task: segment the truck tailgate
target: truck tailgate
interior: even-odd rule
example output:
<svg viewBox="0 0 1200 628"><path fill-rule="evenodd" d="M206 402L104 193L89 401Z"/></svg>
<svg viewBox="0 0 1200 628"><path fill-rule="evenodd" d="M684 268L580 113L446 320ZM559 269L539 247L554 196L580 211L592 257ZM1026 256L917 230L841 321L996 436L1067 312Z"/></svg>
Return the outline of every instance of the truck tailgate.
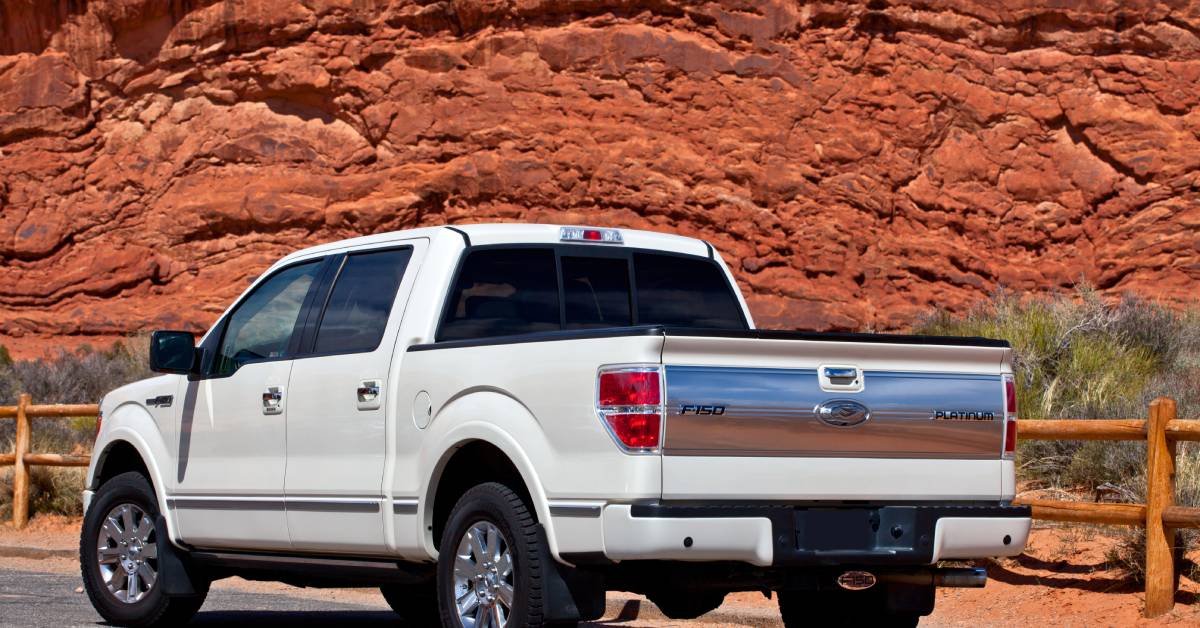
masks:
<svg viewBox="0 0 1200 628"><path fill-rule="evenodd" d="M663 451L663 497L669 499L736 497L742 499L937 500L996 501L1005 494L1003 454L1005 405L1003 373L1008 372L1009 348L993 341L922 341L905 337L861 335L833 336L751 332L706 336L679 331L666 334L663 353L666 388L666 420Z"/></svg>

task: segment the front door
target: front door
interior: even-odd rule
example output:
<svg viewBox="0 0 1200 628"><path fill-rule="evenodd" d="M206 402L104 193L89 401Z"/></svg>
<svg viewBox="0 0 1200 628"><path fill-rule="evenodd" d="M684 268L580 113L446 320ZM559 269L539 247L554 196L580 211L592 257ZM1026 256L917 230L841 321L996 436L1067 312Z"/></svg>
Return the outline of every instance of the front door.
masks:
<svg viewBox="0 0 1200 628"><path fill-rule="evenodd" d="M177 490L170 500L184 541L198 547L264 549L287 549L291 546L285 517L284 478L286 455L286 412L289 401L288 381L293 365L294 339L304 323L301 319L322 267L321 259L284 267L261 281L222 319L203 343L202 374L188 381L181 410L176 476Z"/></svg>
<svg viewBox="0 0 1200 628"><path fill-rule="evenodd" d="M314 308L303 345L304 356L294 362L290 379L286 478L287 518L295 550L372 553L386 550L384 509L391 504L385 501L382 486L386 456L389 380L398 329L426 241L416 240L352 252L331 261L332 284L323 300L323 307Z"/></svg>

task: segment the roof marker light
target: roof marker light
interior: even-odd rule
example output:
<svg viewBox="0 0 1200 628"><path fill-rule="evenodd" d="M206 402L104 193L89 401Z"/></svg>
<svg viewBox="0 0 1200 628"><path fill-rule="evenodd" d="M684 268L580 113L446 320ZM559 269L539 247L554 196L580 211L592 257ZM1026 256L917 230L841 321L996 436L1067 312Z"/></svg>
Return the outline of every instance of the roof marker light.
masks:
<svg viewBox="0 0 1200 628"><path fill-rule="evenodd" d="M565 241L594 242L617 244L623 244L623 239L619 231L614 229L602 229L578 227L562 227L560 230L560 240Z"/></svg>

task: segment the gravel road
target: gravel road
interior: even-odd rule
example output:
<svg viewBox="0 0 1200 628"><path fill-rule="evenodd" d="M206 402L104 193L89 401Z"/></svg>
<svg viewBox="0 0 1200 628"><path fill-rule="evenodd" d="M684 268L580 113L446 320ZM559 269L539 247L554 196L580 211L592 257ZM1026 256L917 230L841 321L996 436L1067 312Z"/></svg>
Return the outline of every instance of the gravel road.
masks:
<svg viewBox="0 0 1200 628"><path fill-rule="evenodd" d="M368 627L397 625L397 619L377 593L369 590L339 590L299 589L273 583L258 583L231 579L216 582L192 626L252 626L256 628L326 626ZM81 581L74 562L60 559L42 560L0 559L0 627L55 627L104 625L81 590ZM744 594L732 596L723 607L699 620L684 622L665 620L651 604L632 595L609 593L609 610L603 620L585 625L597 627L652 628L667 626L781 627L776 607L762 598L750 599Z"/></svg>
<svg viewBox="0 0 1200 628"><path fill-rule="evenodd" d="M222 589L215 589L192 625L252 626L266 628L278 626L329 626L340 625L360 627L395 625L396 616L388 610L373 606L329 602L325 600L284 595ZM88 626L103 625L83 592L75 592L82 582L77 575L9 570L0 567L0 627L61 626Z"/></svg>

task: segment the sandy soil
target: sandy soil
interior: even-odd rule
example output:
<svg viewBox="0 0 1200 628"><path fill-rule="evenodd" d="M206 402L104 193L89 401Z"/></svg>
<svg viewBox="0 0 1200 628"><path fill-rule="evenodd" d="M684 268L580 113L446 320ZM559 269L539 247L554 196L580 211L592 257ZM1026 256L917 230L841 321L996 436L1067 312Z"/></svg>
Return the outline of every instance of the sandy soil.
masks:
<svg viewBox="0 0 1200 628"><path fill-rule="evenodd" d="M1038 523L1025 554L1016 558L985 562L990 578L987 588L977 590L949 589L940 591L936 612L921 625L952 627L1053 625L1062 626L1200 626L1200 584L1183 577L1173 613L1153 621L1141 618L1143 596L1139 585L1129 582L1120 571L1107 567L1105 555L1117 542L1105 528ZM776 602L756 593L731 594L722 608L695 623L666 621L649 602L637 596L615 593L609 595L609 613L596 625L629 626L676 626L701 624L712 626L780 626ZM78 519L58 517L36 517L25 531L15 532L8 523L0 525L0 545L63 549L77 548ZM336 602L386 607L377 591L357 589L300 589L276 583L262 583L233 578L217 582L214 587L323 599ZM0 557L0 565L13 569L68 573L78 572L77 562L68 558L35 559ZM1195 552L1188 558L1196 562L1200 557Z"/></svg>
<svg viewBox="0 0 1200 628"><path fill-rule="evenodd" d="M0 546L23 547L58 550L71 550L78 551L79 543L79 529L81 522L80 517L70 517L59 515L39 515L32 518L24 529L18 531L12 526L11 521L4 521L0 526Z"/></svg>

